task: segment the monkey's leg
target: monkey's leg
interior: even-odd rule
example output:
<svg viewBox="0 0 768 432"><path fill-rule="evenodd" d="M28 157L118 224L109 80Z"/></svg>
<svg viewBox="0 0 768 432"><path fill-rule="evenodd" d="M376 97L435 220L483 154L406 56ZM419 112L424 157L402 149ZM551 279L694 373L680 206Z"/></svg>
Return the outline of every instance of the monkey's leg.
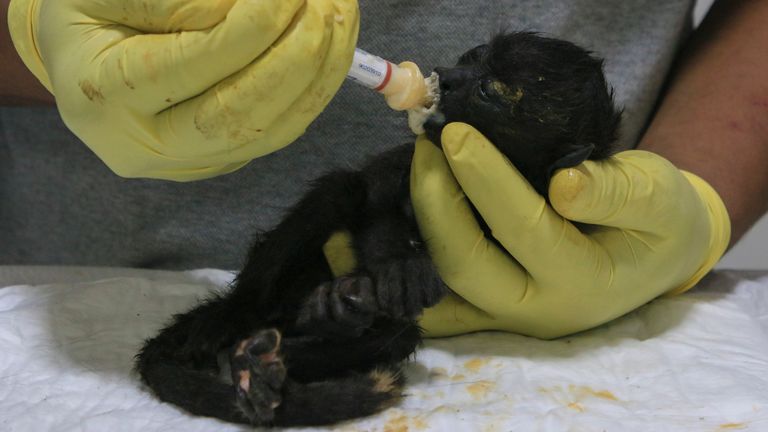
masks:
<svg viewBox="0 0 768 432"><path fill-rule="evenodd" d="M170 323L166 326L154 337L146 341L137 357L137 369L143 375L147 369L163 363L182 365L181 371L212 370L217 368L216 357L221 350L227 349L239 340L245 338L261 329L274 327L281 328L286 327L286 323L294 323L300 300L289 302L269 304L260 304L258 293L261 287L253 286L250 292L243 291L236 297L229 293L219 295L204 301L187 312L175 315ZM292 278L284 280L285 284L283 289L289 293L307 290L304 286L313 287L331 276L321 250L314 254L307 254L307 259L303 271L292 273ZM146 381L158 394L168 394L157 386L170 385L167 379L154 382ZM183 373L173 374L178 379L183 379Z"/></svg>
<svg viewBox="0 0 768 432"><path fill-rule="evenodd" d="M378 157L361 171L340 171L328 174L317 180L312 188L289 212L282 222L251 249L246 264L236 280L232 297L239 297L237 304L247 304L252 314L254 306L263 305L260 311L266 315L274 314L276 304L283 319L287 313L295 316L301 306L320 283L333 279L322 252L323 246L333 233L344 229L355 234L364 230L365 226L378 225L381 219L376 215L384 215L382 219L388 219L394 210L398 210L408 195L407 176L413 151L413 145L403 145ZM308 266L322 268L328 273L325 278L313 284L296 284L292 281L302 273L306 272ZM254 287L260 287L254 296L252 292ZM395 228L402 229L402 223Z"/></svg>
<svg viewBox="0 0 768 432"><path fill-rule="evenodd" d="M332 278L322 253L322 246L332 233L340 229L352 229L362 221L366 206L367 188L359 173L338 172L323 177L278 226L252 248L245 267L236 280L233 291L223 297L204 304L185 314L177 316L173 324L147 343L138 357L137 367L144 380L162 400L174 403L195 414L212 416L232 421L243 421L243 412L236 408L235 391L231 386L217 380L214 372L216 355L220 350L261 329L272 327L282 328L286 323L293 326L299 309L313 289L323 281Z"/></svg>
<svg viewBox="0 0 768 432"><path fill-rule="evenodd" d="M344 229L353 233L360 232L362 227L371 225L376 215L387 214L397 208L408 195L407 179L414 145L406 144L386 152L376 158L360 171L338 171L322 176L296 205L289 212L277 227L264 235L264 239L250 250L246 264L236 280L234 295L250 291L254 286L265 287L259 289L257 300L262 304L285 306L286 302L304 301L320 282L297 289L294 285L283 283L285 278L291 279L294 274L304 272L308 261L316 254L322 254L322 248L333 233ZM327 270L327 264L323 258L323 265ZM333 279L330 275L325 280Z"/></svg>

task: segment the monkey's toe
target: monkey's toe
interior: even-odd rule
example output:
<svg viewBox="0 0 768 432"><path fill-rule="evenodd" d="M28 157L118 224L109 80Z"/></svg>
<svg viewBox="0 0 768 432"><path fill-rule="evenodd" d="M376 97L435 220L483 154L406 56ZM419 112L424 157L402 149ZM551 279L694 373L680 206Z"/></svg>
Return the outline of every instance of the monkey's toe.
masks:
<svg viewBox="0 0 768 432"><path fill-rule="evenodd" d="M255 424L263 424L272 421L274 417L274 409L278 407L282 401L282 389L286 374L286 369L279 355L281 336L277 329L261 330L253 336L236 344L230 359L232 375L236 396L237 404L242 413Z"/></svg>

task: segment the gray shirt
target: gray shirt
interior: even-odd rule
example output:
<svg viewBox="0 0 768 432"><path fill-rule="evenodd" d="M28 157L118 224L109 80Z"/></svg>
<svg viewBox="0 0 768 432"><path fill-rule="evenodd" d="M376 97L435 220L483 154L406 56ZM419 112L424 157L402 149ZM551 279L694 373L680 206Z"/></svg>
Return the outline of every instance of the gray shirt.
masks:
<svg viewBox="0 0 768 432"><path fill-rule="evenodd" d="M301 195L310 180L333 168L355 168L371 155L413 139L403 114L389 111L381 96L348 81L305 135L287 148L256 160L234 174L192 183L120 178L111 173L83 144L66 129L55 110L39 108L0 108L0 264L58 264L171 268L239 268L254 232L269 229ZM499 30L530 30L573 41L606 59L606 74L615 91L617 103L624 108L621 144L625 149L634 146L648 121L675 54L690 29L693 0L360 0L361 26L358 46L392 61L414 60L426 72L437 66L452 64L463 51L485 42Z"/></svg>

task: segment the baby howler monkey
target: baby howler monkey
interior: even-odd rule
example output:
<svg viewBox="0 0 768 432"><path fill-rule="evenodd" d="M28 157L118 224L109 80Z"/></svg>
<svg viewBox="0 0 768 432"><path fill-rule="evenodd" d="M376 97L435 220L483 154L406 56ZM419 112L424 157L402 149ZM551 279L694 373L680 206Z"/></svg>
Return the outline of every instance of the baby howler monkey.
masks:
<svg viewBox="0 0 768 432"><path fill-rule="evenodd" d="M137 357L137 368L144 381L160 399L177 405L195 415L210 416L232 422L271 426L322 425L373 414L398 402L404 381L400 373L401 363L413 353L421 339L416 320L424 309L436 304L449 290L437 273L425 248L413 214L409 193L409 173L414 144L406 144L375 157L359 171L338 170L321 177L277 227L263 235L251 248L246 264L227 293L211 298L187 312L174 316L170 324L146 342ZM425 122L426 135L438 146L442 129L448 122L467 122L479 130L506 156L540 194L545 195L552 171L611 155L620 118L602 71L602 61L572 43L525 32L502 34L462 55L455 67L436 69L440 79L439 111ZM323 246L333 233L344 230L350 232L357 265L352 274L334 278L323 254ZM227 370L228 379L219 377Z"/></svg>

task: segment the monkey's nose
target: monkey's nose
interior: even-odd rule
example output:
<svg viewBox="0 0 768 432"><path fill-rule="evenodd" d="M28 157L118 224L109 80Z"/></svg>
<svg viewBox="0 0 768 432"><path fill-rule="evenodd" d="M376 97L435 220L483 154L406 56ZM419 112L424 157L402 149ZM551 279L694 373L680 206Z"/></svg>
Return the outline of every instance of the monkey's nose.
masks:
<svg viewBox="0 0 768 432"><path fill-rule="evenodd" d="M457 90L459 88L463 85L468 82L471 77L471 72L464 68L455 67L451 68L443 67L438 67L433 70L439 75L439 83L440 89L443 93Z"/></svg>

